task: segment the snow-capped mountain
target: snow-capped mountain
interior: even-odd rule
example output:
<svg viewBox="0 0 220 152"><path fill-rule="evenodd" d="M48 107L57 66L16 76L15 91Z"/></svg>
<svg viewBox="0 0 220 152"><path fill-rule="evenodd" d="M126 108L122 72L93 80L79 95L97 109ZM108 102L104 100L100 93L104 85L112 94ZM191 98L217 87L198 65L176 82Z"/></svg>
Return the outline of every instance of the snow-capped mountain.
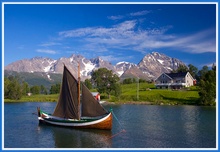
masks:
<svg viewBox="0 0 220 152"><path fill-rule="evenodd" d="M39 71L46 72L50 71L50 67L57 61L49 58L35 57L36 58L29 59L25 59L14 62L5 67L5 70L7 70L21 72L32 72Z"/></svg>
<svg viewBox="0 0 220 152"><path fill-rule="evenodd" d="M99 68L106 68L113 71L114 72L116 72L114 67L110 62L106 61L105 61L99 57L95 58L89 60L95 65L94 69L91 70L95 70Z"/></svg>
<svg viewBox="0 0 220 152"><path fill-rule="evenodd" d="M164 73L169 73L170 71L175 70L180 66L178 65L186 65L183 62L178 59L169 57L164 54L162 54L157 52L153 52L147 55L139 62L138 66L142 72L149 76L151 78L157 78L161 73L166 72Z"/></svg>
<svg viewBox="0 0 220 152"><path fill-rule="evenodd" d="M63 63L72 71L73 75L77 77L78 66L78 62L80 63L80 67L81 79L84 80L91 77L91 72L99 68L103 68L104 67L112 71L116 74L122 78L125 78L131 76L149 80L154 79L158 76L163 72L169 72L174 69L178 68L179 64L184 64L183 62L177 59L166 56L166 55L155 52L152 52L143 58L138 65L131 63L123 61L118 63L114 66L110 63L104 60L99 57L91 59L88 59L80 55L76 55L74 54L68 58L66 57L62 57L58 60L54 60L49 58L40 57L36 57L31 59L25 59L14 62L6 66L5 70L11 71L22 72L27 72L31 73L36 72L42 72L47 73L49 80L50 76L49 73L63 73Z"/></svg>
<svg viewBox="0 0 220 152"><path fill-rule="evenodd" d="M26 59L17 61L10 64L5 67L5 70L11 71L22 72L27 72L31 73L36 72L41 72L48 73L48 80L50 78L49 73L62 73L63 71L63 64L65 64L73 74L76 78L77 77L78 67L78 61L80 64L80 71L82 80L85 80L86 78L90 78L91 74L91 72L99 68L103 68L104 67L108 69L113 71L116 74L120 76L115 69L115 67L110 63L101 59L100 57L94 58L89 60L82 56L73 54L73 55L68 58L64 57L62 57L58 60L54 60L49 58L37 57L30 59Z"/></svg>
<svg viewBox="0 0 220 152"><path fill-rule="evenodd" d="M153 52L149 54L148 54L140 61L138 65L131 68L127 70L122 74L121 79L123 79L131 77L142 79L149 80L149 81L154 80L160 75L164 72L167 73L171 72L172 70L176 70L179 66L180 65L185 65L183 62L177 59L169 57L164 54L161 54L157 52Z"/></svg>
<svg viewBox="0 0 220 152"><path fill-rule="evenodd" d="M126 71L134 67L137 67L137 65L135 64L123 61L122 62L118 62L115 66L115 68L119 76L120 76Z"/></svg>

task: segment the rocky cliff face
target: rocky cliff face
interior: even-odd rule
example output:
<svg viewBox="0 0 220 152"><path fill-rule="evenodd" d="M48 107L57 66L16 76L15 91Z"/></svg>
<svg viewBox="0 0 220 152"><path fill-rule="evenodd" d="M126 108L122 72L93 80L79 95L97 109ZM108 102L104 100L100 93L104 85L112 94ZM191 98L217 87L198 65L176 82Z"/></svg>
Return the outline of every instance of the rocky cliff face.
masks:
<svg viewBox="0 0 220 152"><path fill-rule="evenodd" d="M125 71L126 71L135 67L137 67L137 65L135 64L123 61L121 62L120 62L115 65L115 69L117 72L120 77Z"/></svg>
<svg viewBox="0 0 220 152"><path fill-rule="evenodd" d="M142 59L138 65L139 69L142 71L151 78L155 78L159 76L160 74L164 72L167 73L171 72L172 70L176 70L179 66L180 65L186 65L183 62L177 59L173 58L170 57L165 55L166 54L161 54L156 52L152 52L152 53L147 55Z"/></svg>
<svg viewBox="0 0 220 152"><path fill-rule="evenodd" d="M14 62L5 67L5 70L21 72L33 72L38 71L45 72L49 71L51 66L57 61L49 58L35 57L36 58L29 59L25 59Z"/></svg>
<svg viewBox="0 0 220 152"><path fill-rule="evenodd" d="M73 55L68 58L64 57L57 60L54 60L49 58L37 57L30 59L25 59L14 62L5 67L5 70L11 71L22 72L27 72L31 73L35 72L56 73L62 73L63 69L63 64L65 64L72 72L77 77L77 71L78 62L80 63L80 67L81 71L80 70L82 80L85 80L86 78L90 78L91 72L99 68L106 68L112 71L123 79L129 77L136 77L149 80L154 79L159 76L163 72L169 72L174 69L177 69L180 64L184 64L183 62L177 59L166 56L166 55L155 52L151 52L153 53L148 54L142 59L138 65L132 63L126 62L119 62L114 66L108 62L103 60L99 57L92 59L87 59L80 55Z"/></svg>

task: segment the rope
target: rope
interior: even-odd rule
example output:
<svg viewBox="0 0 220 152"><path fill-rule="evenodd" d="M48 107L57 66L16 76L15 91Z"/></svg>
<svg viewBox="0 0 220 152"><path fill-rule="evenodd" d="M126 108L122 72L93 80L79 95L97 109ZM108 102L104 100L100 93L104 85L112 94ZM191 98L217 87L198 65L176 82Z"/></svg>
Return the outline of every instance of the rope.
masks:
<svg viewBox="0 0 220 152"><path fill-rule="evenodd" d="M116 119L120 126L121 130L122 130L126 131L122 128L122 126L120 122L114 113L112 109L111 110L111 111L115 119Z"/></svg>
<svg viewBox="0 0 220 152"><path fill-rule="evenodd" d="M122 128L122 126L120 122L114 113L112 109L112 107L110 110L112 113L114 117L119 124L121 129L121 131L115 134L108 138L109 139L110 139L122 133L126 132L126 130Z"/></svg>
<svg viewBox="0 0 220 152"><path fill-rule="evenodd" d="M110 139L124 132L126 132L124 129L119 132L115 134L108 138L109 139Z"/></svg>

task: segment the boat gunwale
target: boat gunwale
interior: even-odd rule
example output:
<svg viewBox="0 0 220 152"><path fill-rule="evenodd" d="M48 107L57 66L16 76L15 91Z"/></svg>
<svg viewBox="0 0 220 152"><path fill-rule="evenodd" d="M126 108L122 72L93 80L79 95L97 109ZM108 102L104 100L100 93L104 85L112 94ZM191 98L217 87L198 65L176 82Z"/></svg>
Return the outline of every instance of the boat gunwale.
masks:
<svg viewBox="0 0 220 152"><path fill-rule="evenodd" d="M93 118L95 117L81 117L81 119L80 120L76 119L70 119L62 118L54 116L53 116L42 111L41 112L40 111L41 115L38 119L43 121L46 120L51 122L55 122L68 123L87 123L97 121L101 119L107 118L111 113L112 112L110 112L105 115L97 117ZM42 114L46 116L47 117L42 117Z"/></svg>

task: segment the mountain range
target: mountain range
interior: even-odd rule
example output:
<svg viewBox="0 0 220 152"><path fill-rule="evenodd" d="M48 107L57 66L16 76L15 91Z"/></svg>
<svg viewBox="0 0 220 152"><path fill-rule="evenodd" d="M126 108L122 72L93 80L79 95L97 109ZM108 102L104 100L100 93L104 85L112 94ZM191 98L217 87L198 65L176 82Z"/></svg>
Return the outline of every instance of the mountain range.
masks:
<svg viewBox="0 0 220 152"><path fill-rule="evenodd" d="M62 57L56 60L50 58L42 57L36 57L29 59L25 59L14 62L4 67L4 71L14 71L19 73L21 72L36 73L44 73L44 75L47 75L47 79L51 80L51 74L62 74L63 70L63 64L65 64L72 72L74 76L77 76L77 69L78 61L80 64L80 70L82 81L90 77L92 72L99 68L106 68L113 71L113 73L117 74L121 79L124 79L130 77L143 78L141 79L151 80L157 78L161 73L165 72L167 73L178 68L180 64L181 65L186 65L178 59L167 56L167 55L156 52L152 52L143 57L143 59L137 64L127 62L123 61L113 65L109 62L104 60L99 57L91 59L88 59L80 55L76 55L74 54L69 57Z"/></svg>

